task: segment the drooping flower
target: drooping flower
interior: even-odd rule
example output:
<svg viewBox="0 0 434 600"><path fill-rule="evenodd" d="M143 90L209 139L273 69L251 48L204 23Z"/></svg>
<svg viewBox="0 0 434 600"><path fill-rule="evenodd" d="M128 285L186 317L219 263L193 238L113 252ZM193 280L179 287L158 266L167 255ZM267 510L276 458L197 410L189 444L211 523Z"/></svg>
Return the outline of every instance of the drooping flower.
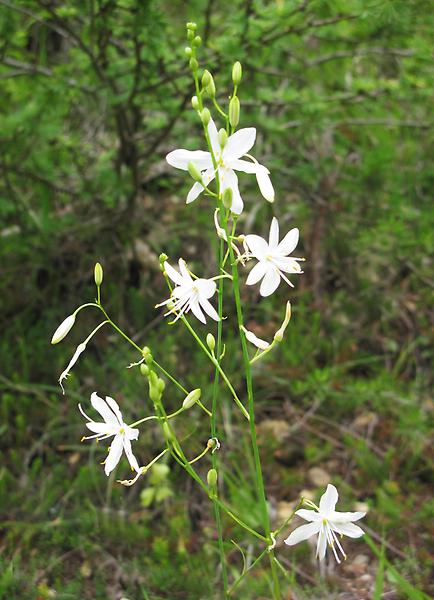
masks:
<svg viewBox="0 0 434 600"><path fill-rule="evenodd" d="M213 319L218 321L219 317L216 311L209 301L216 291L216 283L211 279L193 278L188 270L185 261L179 258L179 272L175 269L165 260L163 267L168 276L175 284L170 298L156 306L160 306L169 305L169 310L164 316L174 313L178 313L175 320L179 319L183 314L191 310L196 317L203 323L206 323L204 312Z"/></svg>
<svg viewBox="0 0 434 600"><path fill-rule="evenodd" d="M243 207L243 203L238 186L238 180L235 170L256 175L257 183L264 198L270 202L274 202L274 190L269 175L269 170L247 154L254 144L256 136L256 128L243 128L228 137L222 147L215 123L211 118L208 125L208 132L214 156L216 161L221 193L227 188L231 188L233 194L231 211L236 214L241 214ZM210 152L179 149L171 152L166 156L167 162L173 167L187 171L189 163L193 163L202 176L202 181L206 187L217 176ZM189 192L186 200L187 204L194 201L205 189L201 182L195 182ZM241 157L248 155L251 161L242 160Z"/></svg>
<svg viewBox="0 0 434 600"><path fill-rule="evenodd" d="M278 288L281 278L292 287L294 287L292 283L286 278L285 273L303 273L298 262L304 259L291 257L287 256L296 248L299 237L299 230L295 228L289 231L279 244L279 227L277 219L274 217L271 223L268 243L264 238L257 235L250 234L245 236L245 243L251 254L258 262L253 268L249 274L246 283L248 285L254 285L262 279L260 290L260 294L264 297L271 295Z"/></svg>
<svg viewBox="0 0 434 600"><path fill-rule="evenodd" d="M241 328L244 333L247 340L254 345L259 349L264 350L269 349L270 345L267 341L260 339L262 338L257 337L255 333L247 329L243 326Z"/></svg>
<svg viewBox="0 0 434 600"><path fill-rule="evenodd" d="M99 441L114 436L106 459L104 462L105 472L108 476L117 465L124 450L133 471L140 472L140 468L137 460L132 452L131 441L138 440L139 430L131 427L124 423L121 411L117 403L113 398L106 396L105 400L98 396L94 391L91 396L91 403L93 407L104 419L103 423L94 421L85 413L80 404L78 405L81 413L87 420L86 426L95 434L82 439L96 439Z"/></svg>
<svg viewBox="0 0 434 600"><path fill-rule="evenodd" d="M70 361L65 369L61 374L58 381L62 389L62 393L65 394L65 390L63 384L63 380L67 379L73 366L74 366L80 356L86 348L86 343L84 342L79 344L76 349Z"/></svg>
<svg viewBox="0 0 434 600"><path fill-rule="evenodd" d="M318 534L316 555L319 560L323 560L326 553L327 546L331 547L337 562L341 562L339 558L337 550L339 550L345 560L346 556L338 537L345 535L352 538L357 538L362 536L364 532L361 528L353 523L365 516L366 512L339 512L335 511L335 507L338 500L338 493L336 488L333 484L328 484L326 491L322 496L320 500L319 507L311 503L315 510L299 509L295 514L308 521L308 524L300 526L291 533L288 538L284 540L286 545L294 545L314 535Z"/></svg>

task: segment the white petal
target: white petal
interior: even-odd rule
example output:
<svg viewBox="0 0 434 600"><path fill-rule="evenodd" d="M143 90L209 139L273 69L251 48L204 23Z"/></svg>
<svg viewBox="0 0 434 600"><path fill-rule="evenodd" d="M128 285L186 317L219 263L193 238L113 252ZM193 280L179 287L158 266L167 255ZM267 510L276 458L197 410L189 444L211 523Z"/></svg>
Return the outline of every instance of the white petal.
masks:
<svg viewBox="0 0 434 600"><path fill-rule="evenodd" d="M256 163L249 161L239 159L235 159L230 161L230 165L232 169L238 171L251 174L256 174L260 166Z"/></svg>
<svg viewBox="0 0 434 600"><path fill-rule="evenodd" d="M265 261L259 261L253 268L250 272L248 276L246 281L246 285L253 285L262 279L267 271L268 267L268 263Z"/></svg>
<svg viewBox="0 0 434 600"><path fill-rule="evenodd" d="M356 521L362 518L366 515L366 512L335 512L331 516L330 520L334 523L344 523L349 522Z"/></svg>
<svg viewBox="0 0 434 600"><path fill-rule="evenodd" d="M263 350L267 349L270 345L268 342L259 338L251 331L243 327L244 328L242 328L245 334L247 340L260 349Z"/></svg>
<svg viewBox="0 0 434 600"><path fill-rule="evenodd" d="M278 250L280 254L284 255L288 255L293 252L297 245L299 240L299 232L298 228L293 228L287 233L278 246Z"/></svg>
<svg viewBox="0 0 434 600"><path fill-rule="evenodd" d="M274 267L270 265L268 268L260 287L260 293L264 298L270 295L276 290L279 285L280 281L280 275L278 271Z"/></svg>
<svg viewBox="0 0 434 600"><path fill-rule="evenodd" d="M123 436L123 447L128 460L130 465L136 472L140 472L140 468L137 460L132 451L131 444L130 440L125 436Z"/></svg>
<svg viewBox="0 0 434 600"><path fill-rule="evenodd" d="M320 513L319 513L314 510L301 509L297 510L295 514L308 521L313 522L319 521L323 518Z"/></svg>
<svg viewBox="0 0 434 600"><path fill-rule="evenodd" d="M316 556L320 561L324 559L326 554L327 544L327 540L324 529L324 526L322 526L319 533L318 537L316 553Z"/></svg>
<svg viewBox="0 0 434 600"><path fill-rule="evenodd" d="M190 274L186 265L186 263L181 257L178 262L180 270L181 276L182 276L184 285L185 285L187 281L192 282L193 280Z"/></svg>
<svg viewBox="0 0 434 600"><path fill-rule="evenodd" d="M266 200L270 202L274 202L275 194L273 186L270 178L268 169L267 169L261 165L262 168L257 169L256 174L257 182L262 195Z"/></svg>
<svg viewBox="0 0 434 600"><path fill-rule="evenodd" d="M221 155L221 148L218 139L218 132L215 123L212 118L211 118L207 127L212 149L215 157L218 161Z"/></svg>
<svg viewBox="0 0 434 600"><path fill-rule="evenodd" d="M86 425L90 431L91 431L98 434L108 434L112 431L114 436L116 432L116 426L106 423L99 423L92 421L86 423Z"/></svg>
<svg viewBox="0 0 434 600"><path fill-rule="evenodd" d="M269 246L271 251L275 249L278 245L279 241L279 226L278 221L276 217L273 217L270 227L269 238Z"/></svg>
<svg viewBox="0 0 434 600"><path fill-rule="evenodd" d="M257 235L253 234L245 235L245 241L251 252L258 260L262 260L266 258L269 253L269 248L268 244L265 239Z"/></svg>
<svg viewBox="0 0 434 600"><path fill-rule="evenodd" d="M188 166L189 162L193 162L196 167L201 171L212 167L212 161L211 154L208 152L197 150L199 151L191 151L184 149L179 149L171 152L166 156L167 162L173 167L184 170L188 170Z"/></svg>
<svg viewBox="0 0 434 600"><path fill-rule="evenodd" d="M204 189L204 188L199 182L195 182L189 191L187 196L186 203L187 204L191 203L192 202L201 194Z"/></svg>
<svg viewBox="0 0 434 600"><path fill-rule="evenodd" d="M183 278L180 273L175 270L166 260L164 263L164 269L171 280L178 285L181 286L185 283Z"/></svg>
<svg viewBox="0 0 434 600"><path fill-rule="evenodd" d="M284 540L285 544L290 545L295 545L301 541L305 540L319 532L321 526L321 522L313 522L301 526L296 529L290 534L288 538Z"/></svg>
<svg viewBox="0 0 434 600"><path fill-rule="evenodd" d="M126 437L130 440L137 440L139 435L139 429L130 427L125 425L125 433Z"/></svg>
<svg viewBox="0 0 434 600"><path fill-rule="evenodd" d="M63 340L69 332L75 323L76 315L72 314L67 317L58 327L54 333L52 337L51 344L56 344Z"/></svg>
<svg viewBox="0 0 434 600"><path fill-rule="evenodd" d="M219 168L219 175L222 193L226 188L231 188L233 196L231 209L232 213L237 214L241 214L243 207L243 202L239 191L237 174L231 169L227 169Z"/></svg>
<svg viewBox="0 0 434 600"><path fill-rule="evenodd" d="M223 161L228 163L239 158L245 154L251 149L255 142L256 134L256 128L244 128L239 130L229 137L223 151Z"/></svg>
<svg viewBox="0 0 434 600"><path fill-rule="evenodd" d="M296 260L289 257L273 257L273 262L278 268L280 270L286 273L303 273L300 265Z"/></svg>
<svg viewBox="0 0 434 600"><path fill-rule="evenodd" d="M205 324L206 320L204 315L199 305L199 302L197 298L192 298L189 304L191 310L198 320Z"/></svg>
<svg viewBox="0 0 434 600"><path fill-rule="evenodd" d="M123 437L121 434L117 434L114 438L110 447L109 453L106 459L104 466L106 475L108 476L118 463L122 454L123 446Z"/></svg>
<svg viewBox="0 0 434 600"><path fill-rule="evenodd" d="M123 425L123 418L118 404L117 403L113 398L106 396L106 401L109 406L115 414L121 426Z"/></svg>
<svg viewBox="0 0 434 600"><path fill-rule="evenodd" d="M330 522L330 525L334 531L341 535L345 535L352 538L356 538L360 537L364 535L364 531L358 526L353 523L340 523L338 524L334 522Z"/></svg>
<svg viewBox="0 0 434 600"><path fill-rule="evenodd" d="M319 504L320 512L328 514L332 513L335 509L336 504L338 500L338 493L336 488L333 484L328 484L326 491L322 496Z"/></svg>
<svg viewBox="0 0 434 600"><path fill-rule="evenodd" d="M93 407L102 417L106 423L112 424L119 425L118 418L117 420L116 416L103 399L98 396L96 392L93 392L91 396L91 403Z"/></svg>
<svg viewBox="0 0 434 600"><path fill-rule="evenodd" d="M200 297L199 299L199 303L201 307L210 317L216 321L220 320L217 312L212 305L206 298Z"/></svg>

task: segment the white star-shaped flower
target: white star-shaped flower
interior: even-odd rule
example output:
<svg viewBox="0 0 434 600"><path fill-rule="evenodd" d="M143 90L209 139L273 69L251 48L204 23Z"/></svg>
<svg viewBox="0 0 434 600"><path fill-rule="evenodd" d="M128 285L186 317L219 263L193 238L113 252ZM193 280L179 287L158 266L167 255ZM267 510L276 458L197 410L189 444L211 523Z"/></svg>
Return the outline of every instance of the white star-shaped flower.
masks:
<svg viewBox="0 0 434 600"><path fill-rule="evenodd" d="M208 125L208 132L211 144L216 161L221 193L227 188L231 188L233 196L231 211L236 214L241 214L243 207L243 203L238 186L238 179L235 171L255 174L261 192L264 198L270 202L274 202L274 190L269 175L269 170L247 154L254 144L256 136L256 128L243 128L228 137L224 147L220 145L216 126L212 118ZM201 173L203 183L207 186L215 177L215 170L210 152L179 149L171 152L166 156L167 162L173 167L187 171L191 161ZM194 201L204 189L202 183L196 182L189 191L187 198L187 204ZM246 154L252 161L240 160Z"/></svg>
<svg viewBox="0 0 434 600"><path fill-rule="evenodd" d="M168 262L164 262L164 269L171 280L176 284L169 299L157 305L157 307L167 305L169 305L169 310L165 316L172 313L178 313L175 320L179 319L183 314L191 310L196 317L203 323L206 323L204 312L214 320L219 321L219 317L216 311L209 301L216 291L216 285L215 280L199 278L193 279L183 259L179 259L179 272L171 266Z"/></svg>
<svg viewBox="0 0 434 600"><path fill-rule="evenodd" d="M353 523L365 516L366 512L339 512L335 511L335 507L338 500L338 493L336 487L331 484L328 484L326 491L322 496L318 507L312 504L316 510L299 509L295 514L310 522L308 524L300 526L291 533L288 538L284 540L287 545L294 545L314 535L318 534L316 555L319 560L323 560L326 553L327 545L332 548L335 557L337 562L341 562L338 556L337 548L345 559L346 555L340 543L338 536L345 535L352 538L357 538L362 536L364 532L361 528Z"/></svg>
<svg viewBox="0 0 434 600"><path fill-rule="evenodd" d="M111 473L119 461L124 450L132 469L139 473L140 468L137 460L132 452L131 441L138 440L139 430L131 427L124 423L121 411L117 403L113 398L106 396L105 400L101 399L95 391L91 396L91 403L93 407L104 419L103 423L94 421L87 415L79 403L79 410L88 421L85 425L95 434L82 439L92 439L96 438L99 441L114 436L108 455L104 463L106 476Z"/></svg>
<svg viewBox="0 0 434 600"><path fill-rule="evenodd" d="M264 238L257 235L250 234L245 236L245 242L252 256L259 261L253 268L249 274L246 283L248 285L254 285L262 279L260 290L260 294L264 297L271 295L278 288L281 278L285 280L291 287L295 287L292 284L283 273L303 273L298 262L304 259L291 257L287 256L296 248L299 238L299 230L295 228L289 231L279 244L279 227L277 219L274 217L271 223L268 243Z"/></svg>

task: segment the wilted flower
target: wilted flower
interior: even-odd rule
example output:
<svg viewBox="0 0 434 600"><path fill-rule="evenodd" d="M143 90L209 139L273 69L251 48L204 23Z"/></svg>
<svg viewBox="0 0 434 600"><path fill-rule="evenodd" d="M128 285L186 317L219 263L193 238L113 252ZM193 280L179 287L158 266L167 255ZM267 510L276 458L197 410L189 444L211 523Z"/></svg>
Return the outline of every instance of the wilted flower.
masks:
<svg viewBox="0 0 434 600"><path fill-rule="evenodd" d="M257 347L258 348L262 350L265 350L270 347L270 344L266 341L259 338L251 331L242 326L241 328L245 335L247 340Z"/></svg>
<svg viewBox="0 0 434 600"><path fill-rule="evenodd" d="M80 411L87 420L86 427L96 434L82 438L84 439L92 439L96 438L99 441L114 436L108 455L104 463L106 476L111 473L119 461L124 450L132 469L139 473L140 469L138 462L132 452L131 444L131 440L138 440L139 429L132 428L124 423L121 411L117 403L113 398L106 396L105 400L101 399L95 391L91 396L91 403L93 407L104 419L103 423L94 421L85 413L80 404L78 405Z"/></svg>
<svg viewBox="0 0 434 600"><path fill-rule="evenodd" d="M176 284L169 299L157 305L157 307L167 305L169 305L169 311L165 314L178 313L176 319L180 318L183 314L191 310L196 317L203 323L207 323L203 311L217 322L219 317L216 311L209 301L216 291L216 283L212 279L192 278L183 259L179 259L179 266L180 272L173 268L168 262L164 262L164 268L169 278Z"/></svg>
<svg viewBox="0 0 434 600"><path fill-rule="evenodd" d="M65 394L65 390L62 381L68 377L72 368L78 360L79 356L83 353L86 348L86 343L80 343L77 347L72 357L65 370L61 374L58 381L62 389L63 394Z"/></svg>
<svg viewBox="0 0 434 600"><path fill-rule="evenodd" d="M361 528L353 523L365 516L366 512L338 512L334 510L338 499L338 493L336 487L329 483L326 490L320 499L319 508L312 504L316 510L309 510L303 509L297 510L295 514L310 522L295 529L284 542L288 545L294 545L302 541L307 539L313 535L318 534L316 555L320 561L324 559L326 553L327 545L332 548L335 557L338 563L341 563L336 548L337 547L345 559L346 555L337 537L345 535L352 538L357 538L362 536L364 532Z"/></svg>
<svg viewBox="0 0 434 600"><path fill-rule="evenodd" d="M265 166L261 165L252 157L252 162L240 159L247 154L254 144L256 136L256 128L250 128L240 129L226 139L223 147L220 143L218 133L214 122L211 118L207 126L210 140L217 166L221 194L227 188L231 188L233 193L231 211L236 214L240 214L243 209L243 203L238 186L238 179L235 171L255 174L261 192L265 199L274 202L274 190L269 175L269 171ZM189 163L193 163L202 174L202 183L196 181L187 195L187 203L193 202L215 177L216 172L210 152L180 149L170 152L166 157L167 162L173 167L187 171Z"/></svg>
<svg viewBox="0 0 434 600"><path fill-rule="evenodd" d="M270 295L276 290L279 285L281 277L285 281L293 288L294 286L283 273L303 273L297 261L304 260L300 258L294 258L287 256L296 248L299 237L299 231L296 227L288 232L279 244L279 227L277 219L274 217L271 223L268 243L264 238L257 235L245 235L245 243L250 251L251 255L259 261L253 268L249 274L246 283L248 285L254 285L262 279L260 290L260 294L265 297Z"/></svg>

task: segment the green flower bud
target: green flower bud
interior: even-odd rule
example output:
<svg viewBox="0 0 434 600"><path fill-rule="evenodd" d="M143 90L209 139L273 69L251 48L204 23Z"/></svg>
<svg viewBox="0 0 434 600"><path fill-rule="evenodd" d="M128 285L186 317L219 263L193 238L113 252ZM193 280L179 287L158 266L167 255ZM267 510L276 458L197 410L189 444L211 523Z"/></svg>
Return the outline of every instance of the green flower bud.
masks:
<svg viewBox="0 0 434 600"><path fill-rule="evenodd" d="M163 272L164 270L164 264L168 259L168 255L164 253L161 253L159 256L159 260L160 268Z"/></svg>
<svg viewBox="0 0 434 600"><path fill-rule="evenodd" d="M224 207L228 210L230 210L232 206L233 194L232 189L230 188L226 188L223 193L222 200Z"/></svg>
<svg viewBox="0 0 434 600"><path fill-rule="evenodd" d="M96 286L99 287L101 286L103 279L103 269L100 263L98 261L95 265L94 270L94 278Z"/></svg>
<svg viewBox="0 0 434 600"><path fill-rule="evenodd" d="M197 47L201 45L202 44L202 40L200 36L195 36L193 40L192 44Z"/></svg>
<svg viewBox="0 0 434 600"><path fill-rule="evenodd" d="M160 378L158 381L158 390L162 395L165 389L166 385L164 380Z"/></svg>
<svg viewBox="0 0 434 600"><path fill-rule="evenodd" d="M219 130L218 134L218 138L219 144L222 149L224 148L227 142L228 136L226 130L222 128L222 129Z"/></svg>
<svg viewBox="0 0 434 600"><path fill-rule="evenodd" d="M200 172L196 166L191 160L188 164L188 171L191 176L195 181L200 182L202 181L202 177Z"/></svg>
<svg viewBox="0 0 434 600"><path fill-rule="evenodd" d="M195 31L197 28L197 24L194 22L187 22L186 25L187 30L191 30Z"/></svg>
<svg viewBox="0 0 434 600"><path fill-rule="evenodd" d="M202 85L204 88L207 87L210 82L212 77L210 72L208 70L204 70L202 77Z"/></svg>
<svg viewBox="0 0 434 600"><path fill-rule="evenodd" d="M198 61L193 57L191 57L189 63L190 70L194 72L197 71L198 67Z"/></svg>
<svg viewBox="0 0 434 600"><path fill-rule="evenodd" d="M286 306L285 317L283 322L281 326L277 331L274 336L274 340L277 342L281 342L283 339L284 334L287 327L291 318L291 305L289 301L288 301Z"/></svg>
<svg viewBox="0 0 434 600"><path fill-rule="evenodd" d="M238 61L234 63L232 70L232 78L234 85L238 85L241 81L242 77L242 68L241 63Z"/></svg>
<svg viewBox="0 0 434 600"><path fill-rule="evenodd" d="M201 111L200 115L202 122L206 127L209 124L211 117L210 111L206 108L205 108Z"/></svg>
<svg viewBox="0 0 434 600"><path fill-rule="evenodd" d="M231 126L235 128L238 125L240 116L240 104L239 100L237 96L234 96L231 100L229 104L229 119Z"/></svg>
<svg viewBox="0 0 434 600"><path fill-rule="evenodd" d="M187 46L184 50L185 54L188 58L191 58L193 53L193 51L191 47Z"/></svg>
<svg viewBox="0 0 434 600"><path fill-rule="evenodd" d="M216 343L215 338L212 333L208 333L206 337L206 342L208 347L211 351L212 352L214 351Z"/></svg>
<svg viewBox="0 0 434 600"><path fill-rule="evenodd" d="M148 346L144 346L142 350L142 354L145 359L149 356L152 356L150 348Z"/></svg>
<svg viewBox="0 0 434 600"><path fill-rule="evenodd" d="M173 435L170 427L168 423L166 422L164 422L162 426L163 432L166 439L170 441L173 440Z"/></svg>
<svg viewBox="0 0 434 600"><path fill-rule="evenodd" d="M211 75L211 79L210 82L206 88L206 91L209 97L211 98L215 98L216 90L214 80Z"/></svg>
<svg viewBox="0 0 434 600"><path fill-rule="evenodd" d="M191 42L192 42L195 36L194 31L190 30L189 30L187 32L187 39Z"/></svg>
<svg viewBox="0 0 434 600"><path fill-rule="evenodd" d="M207 481L209 486L214 488L216 486L218 477L216 469L210 469L207 474Z"/></svg>
<svg viewBox="0 0 434 600"><path fill-rule="evenodd" d="M198 388L192 391L188 394L184 400L182 405L184 409L188 409L190 408L200 399L201 395L201 390L202 389Z"/></svg>
<svg viewBox="0 0 434 600"><path fill-rule="evenodd" d="M194 110L198 110L199 108L199 101L197 97L198 96L193 96L191 100L191 103Z"/></svg>
<svg viewBox="0 0 434 600"><path fill-rule="evenodd" d="M145 364L142 363L140 366L140 371L142 375L146 377L149 376L150 371L149 367Z"/></svg>

